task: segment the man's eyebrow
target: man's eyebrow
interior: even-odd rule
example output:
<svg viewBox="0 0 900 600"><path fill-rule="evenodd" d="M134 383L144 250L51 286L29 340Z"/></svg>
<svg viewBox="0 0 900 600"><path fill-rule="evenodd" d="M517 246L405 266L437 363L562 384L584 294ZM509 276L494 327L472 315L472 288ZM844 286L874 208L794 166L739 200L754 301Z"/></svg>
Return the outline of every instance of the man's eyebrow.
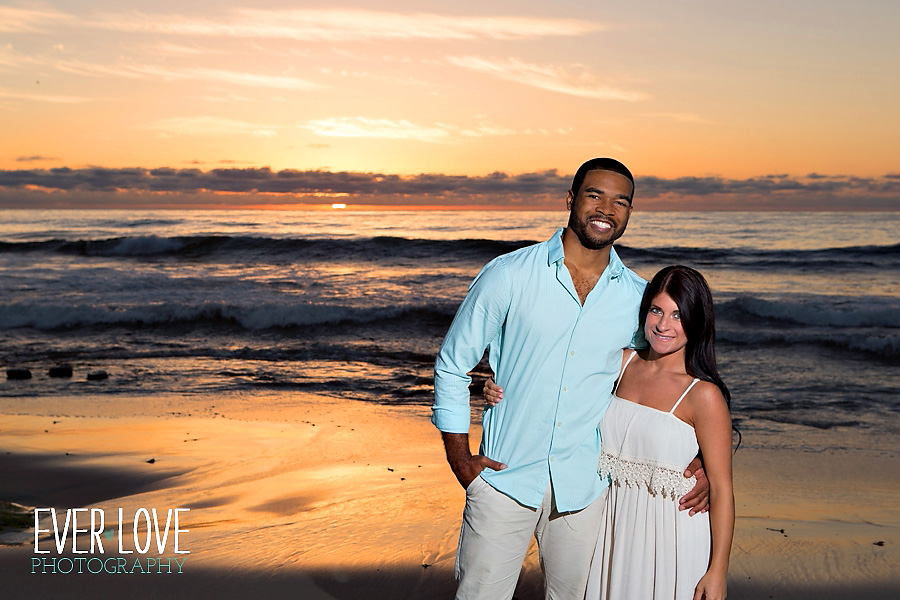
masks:
<svg viewBox="0 0 900 600"><path fill-rule="evenodd" d="M584 193L591 193L602 194L606 193L604 191L597 188L592 187L588 187L584 189ZM620 199L627 200L630 204L631 200L631 196L624 194L616 194L615 197Z"/></svg>

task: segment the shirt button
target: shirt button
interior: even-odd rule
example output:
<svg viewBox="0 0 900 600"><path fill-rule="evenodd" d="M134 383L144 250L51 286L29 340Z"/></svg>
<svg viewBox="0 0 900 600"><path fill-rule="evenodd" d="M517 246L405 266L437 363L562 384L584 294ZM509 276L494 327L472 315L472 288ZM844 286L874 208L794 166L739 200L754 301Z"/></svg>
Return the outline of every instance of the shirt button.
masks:
<svg viewBox="0 0 900 600"><path fill-rule="evenodd" d="M570 356L574 356L575 354L575 352L574 351L570 351Z"/></svg>
<svg viewBox="0 0 900 600"><path fill-rule="evenodd" d="M567 386L566 388L565 386L563 389L564 392L567 392L568 390Z"/></svg>
<svg viewBox="0 0 900 600"><path fill-rule="evenodd" d="M549 460L551 461L549 462L553 462L555 459L555 457L551 456Z"/></svg>
<svg viewBox="0 0 900 600"><path fill-rule="evenodd" d="M557 425L557 427L562 427L562 422L558 422Z"/></svg>

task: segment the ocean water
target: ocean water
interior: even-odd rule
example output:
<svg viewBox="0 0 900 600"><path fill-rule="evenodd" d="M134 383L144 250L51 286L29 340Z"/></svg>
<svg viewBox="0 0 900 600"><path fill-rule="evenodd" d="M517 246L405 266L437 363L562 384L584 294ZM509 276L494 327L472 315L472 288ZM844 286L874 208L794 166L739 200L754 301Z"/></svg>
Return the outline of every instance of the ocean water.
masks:
<svg viewBox="0 0 900 600"><path fill-rule="evenodd" d="M145 393L219 394L260 390L300 390L384 404L431 404L433 356L473 276L492 257L549 237L567 218L563 212L366 212L330 211L0 211L0 367L31 368L35 378L21 382L0 378L0 397L27 399L64 394L88 402L99 395L131 397ZM732 390L735 420L750 432L783 427L825 429L840 428L894 434L900 430L900 213L636 213L617 247L625 263L646 278L665 265L679 263L699 268L710 282L716 300L719 358L724 378ZM47 370L58 363L70 363L76 371L71 379L48 378ZM107 381L86 382L87 372L107 370Z"/></svg>

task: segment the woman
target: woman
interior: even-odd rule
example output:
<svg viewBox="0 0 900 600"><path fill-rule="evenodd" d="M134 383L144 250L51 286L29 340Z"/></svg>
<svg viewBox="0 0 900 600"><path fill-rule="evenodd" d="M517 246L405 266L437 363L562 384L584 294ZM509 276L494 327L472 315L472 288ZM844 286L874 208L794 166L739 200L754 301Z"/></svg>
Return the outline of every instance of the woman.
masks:
<svg viewBox="0 0 900 600"><path fill-rule="evenodd" d="M708 285L700 273L685 266L669 266L658 272L645 290L638 317L650 347L639 351L625 349L620 374L610 406L600 424L602 449L599 470L602 477L610 476L611 484L604 510L604 523L594 552L586 597L590 600L672 599L717 600L725 598L727 570L734 525L734 502L732 488L730 394L718 374L714 351L715 330L712 298ZM710 485L710 512L692 516L678 510L677 498L694 487L694 479L685 479L681 473L699 449ZM502 390L491 382L484 387L488 401L498 401Z"/></svg>

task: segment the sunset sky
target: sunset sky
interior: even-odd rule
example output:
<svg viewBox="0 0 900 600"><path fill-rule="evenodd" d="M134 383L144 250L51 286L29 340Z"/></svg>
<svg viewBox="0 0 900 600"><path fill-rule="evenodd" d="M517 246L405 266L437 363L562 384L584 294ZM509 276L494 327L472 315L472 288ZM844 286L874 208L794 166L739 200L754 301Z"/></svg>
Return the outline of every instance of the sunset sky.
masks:
<svg viewBox="0 0 900 600"><path fill-rule="evenodd" d="M0 10L0 207L223 206L316 204L558 207L577 165L593 156L615 156L639 177L635 202L649 208L900 209L900 4L894 0L836 1L678 2L394 1L369 2L247 1L1 1Z"/></svg>

